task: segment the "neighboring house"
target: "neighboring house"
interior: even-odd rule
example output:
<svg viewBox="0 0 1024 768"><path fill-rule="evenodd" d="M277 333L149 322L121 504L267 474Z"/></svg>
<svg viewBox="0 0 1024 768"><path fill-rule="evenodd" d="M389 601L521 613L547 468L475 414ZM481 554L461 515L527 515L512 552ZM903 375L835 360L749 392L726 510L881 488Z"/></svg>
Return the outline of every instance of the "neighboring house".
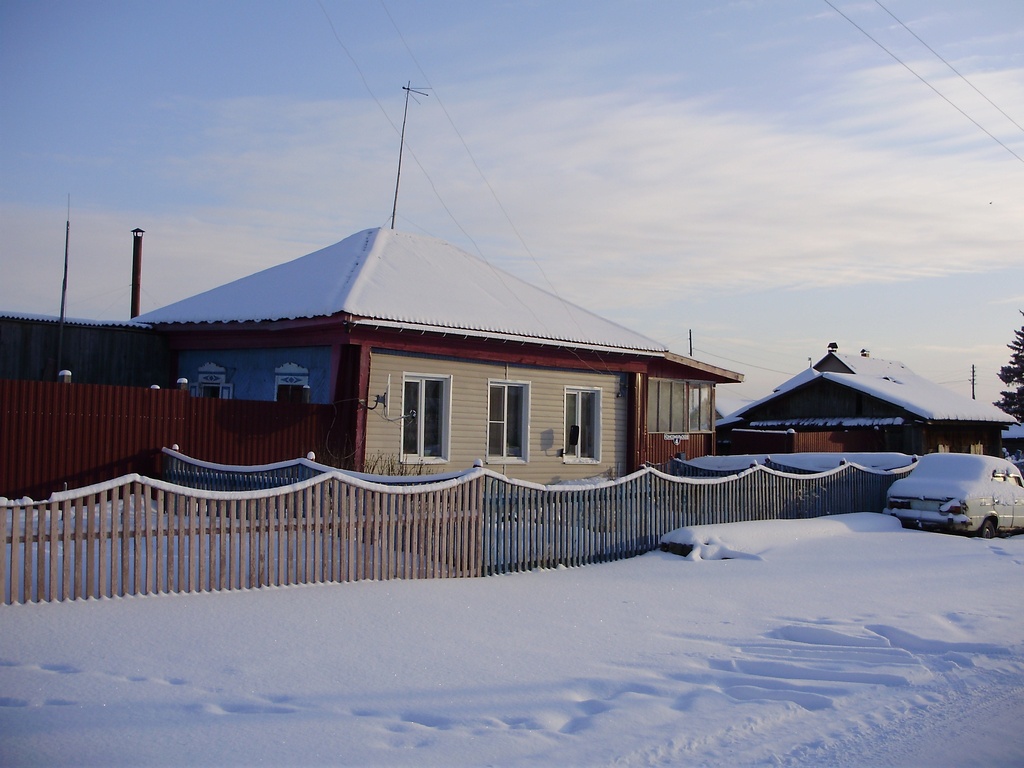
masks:
<svg viewBox="0 0 1024 768"><path fill-rule="evenodd" d="M1002 441L1003 447L1009 456L1013 457L1016 462L1019 462L1024 454L1024 426L1017 424L1013 424L1004 429L1002 436Z"/></svg>
<svg viewBox="0 0 1024 768"><path fill-rule="evenodd" d="M719 422L719 446L727 445L733 454L811 451L882 451L921 455L934 452L950 452L1001 455L1001 431L1016 420L993 405L966 398L918 376L901 363L871 358L866 351L857 356L841 355L833 344L823 359L777 388L772 394L741 409Z"/></svg>
<svg viewBox="0 0 1024 768"><path fill-rule="evenodd" d="M677 355L660 344L527 283L441 240L384 229L368 229L324 249L137 317L164 335L177 358L176 375L188 379L196 396L333 403L338 411L337 427L346 437L344 463L360 470L404 466L405 471L440 471L468 466L479 460L506 475L545 483L633 471L645 462L661 462L681 453L690 457L714 453L714 384L742 381L739 374Z"/></svg>

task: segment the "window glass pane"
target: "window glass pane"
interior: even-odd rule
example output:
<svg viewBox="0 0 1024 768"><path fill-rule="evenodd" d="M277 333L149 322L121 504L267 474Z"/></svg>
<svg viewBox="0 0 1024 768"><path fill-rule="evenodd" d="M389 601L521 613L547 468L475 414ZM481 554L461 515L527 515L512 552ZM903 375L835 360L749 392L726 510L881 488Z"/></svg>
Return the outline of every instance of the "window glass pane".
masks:
<svg viewBox="0 0 1024 768"><path fill-rule="evenodd" d="M504 387L500 385L492 385L489 390L488 433L487 451L489 456L501 456L504 440Z"/></svg>
<svg viewBox="0 0 1024 768"><path fill-rule="evenodd" d="M506 388L507 401L506 426L506 456L519 458L523 457L524 395L524 387L511 385Z"/></svg>
<svg viewBox="0 0 1024 768"><path fill-rule="evenodd" d="M710 431L713 429L712 396L712 386L707 384L700 385L702 393L700 416L700 431Z"/></svg>
<svg viewBox="0 0 1024 768"><path fill-rule="evenodd" d="M701 390L699 386L695 385L690 387L690 415L689 419L691 427L694 431L700 429Z"/></svg>
<svg viewBox="0 0 1024 768"><path fill-rule="evenodd" d="M276 399L278 402L295 403L300 403L304 402L304 387L300 385L279 384L277 387Z"/></svg>
<svg viewBox="0 0 1024 768"><path fill-rule="evenodd" d="M488 426L488 446L487 448L489 456L498 457L502 456L504 424L500 422L490 422Z"/></svg>
<svg viewBox="0 0 1024 768"><path fill-rule="evenodd" d="M659 381L659 403L658 432L668 432L672 430L673 391L672 382L666 381Z"/></svg>
<svg viewBox="0 0 1024 768"><path fill-rule="evenodd" d="M403 454L418 454L419 408L419 381L406 381L404 388L403 414L404 418L403 427ZM417 416L409 416L415 411Z"/></svg>
<svg viewBox="0 0 1024 768"><path fill-rule="evenodd" d="M504 399L505 389L503 385L491 385L489 395L489 420L493 422L496 421L502 421L504 417Z"/></svg>
<svg viewBox="0 0 1024 768"><path fill-rule="evenodd" d="M596 392L581 392L579 409L580 419L580 432L579 457L584 458L596 458L595 440L596 436L596 421L595 417L596 411Z"/></svg>
<svg viewBox="0 0 1024 768"><path fill-rule="evenodd" d="M658 407L659 399L658 395L660 382L651 378L648 382L648 413L647 426L648 432L657 432L661 431L659 428Z"/></svg>
<svg viewBox="0 0 1024 768"><path fill-rule="evenodd" d="M442 456L443 404L443 382L436 380L425 380L423 384L423 396L422 401L423 413L421 417L423 437L423 456L438 457Z"/></svg>
<svg viewBox="0 0 1024 768"><path fill-rule="evenodd" d="M577 393L573 392L567 392L565 408L564 451L566 456L577 456L577 446L570 445L570 438L572 431L572 427L577 424L577 406L578 400Z"/></svg>
<svg viewBox="0 0 1024 768"><path fill-rule="evenodd" d="M687 411L686 406L686 382L676 381L671 382L672 396L672 416L669 425L668 431L674 433L683 433L688 431L686 415Z"/></svg>

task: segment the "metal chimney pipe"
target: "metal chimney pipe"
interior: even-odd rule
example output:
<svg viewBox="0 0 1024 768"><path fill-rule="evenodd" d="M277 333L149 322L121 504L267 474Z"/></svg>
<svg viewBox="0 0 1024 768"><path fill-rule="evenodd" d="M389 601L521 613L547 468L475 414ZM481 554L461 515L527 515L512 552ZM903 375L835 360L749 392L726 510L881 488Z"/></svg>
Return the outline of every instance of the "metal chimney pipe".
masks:
<svg viewBox="0 0 1024 768"><path fill-rule="evenodd" d="M137 228L132 230L133 238L133 263L132 278L131 301L131 318L133 319L140 314L141 290L142 250L142 241L144 230Z"/></svg>

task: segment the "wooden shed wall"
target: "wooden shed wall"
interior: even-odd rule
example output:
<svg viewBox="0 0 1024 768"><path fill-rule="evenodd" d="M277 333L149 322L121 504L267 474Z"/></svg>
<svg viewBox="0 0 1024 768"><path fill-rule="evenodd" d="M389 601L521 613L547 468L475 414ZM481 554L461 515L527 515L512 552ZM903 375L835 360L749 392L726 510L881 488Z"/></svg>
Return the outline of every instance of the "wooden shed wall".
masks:
<svg viewBox="0 0 1024 768"><path fill-rule="evenodd" d="M54 381L59 370L68 369L72 371L74 382L86 384L113 384L131 386L171 386L176 378L171 368L171 354L164 338L153 331L142 328L64 324L61 361L57 361L59 326L55 321L11 318L0 318L0 378L12 380Z"/></svg>
<svg viewBox="0 0 1024 768"><path fill-rule="evenodd" d="M810 385L776 397L744 414L744 418L749 422L784 419L819 419L852 417L875 418L891 418L906 415L903 410L889 403L823 379L818 379Z"/></svg>
<svg viewBox="0 0 1024 768"><path fill-rule="evenodd" d="M734 429L722 434L729 439L719 444L721 449L735 455L762 453L816 452L867 452L878 451L906 453L910 455L921 455L937 452L970 453L998 456L1002 454L1001 426L970 423L960 425L950 422L933 424L911 423L901 425L827 430L797 429L792 432L778 429Z"/></svg>

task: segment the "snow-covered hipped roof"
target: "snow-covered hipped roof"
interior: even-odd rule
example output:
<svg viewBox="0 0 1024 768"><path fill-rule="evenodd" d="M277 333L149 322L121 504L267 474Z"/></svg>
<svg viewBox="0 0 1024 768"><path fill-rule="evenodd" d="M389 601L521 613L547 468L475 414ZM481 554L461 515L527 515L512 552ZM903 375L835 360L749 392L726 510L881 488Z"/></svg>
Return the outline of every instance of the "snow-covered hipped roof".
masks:
<svg viewBox="0 0 1024 768"><path fill-rule="evenodd" d="M759 406L782 395L821 379L854 389L903 409L915 416L930 421L977 421L1010 424L1016 420L994 405L970 399L921 377L899 362L866 357L830 353L827 357L783 383L772 394L741 409L718 424L723 425L745 420L748 414ZM758 426L857 426L866 423L883 423L880 419L866 420L862 417L834 417L771 420L770 424L758 421ZM833 361L840 361L849 372L836 372L815 370L824 367L834 368Z"/></svg>
<svg viewBox="0 0 1024 768"><path fill-rule="evenodd" d="M262 321L322 317L344 313L360 320L421 329L440 329L659 353L668 352L665 346L525 282L448 243L435 238L378 228L362 231L326 248L142 315L139 322L160 324Z"/></svg>

